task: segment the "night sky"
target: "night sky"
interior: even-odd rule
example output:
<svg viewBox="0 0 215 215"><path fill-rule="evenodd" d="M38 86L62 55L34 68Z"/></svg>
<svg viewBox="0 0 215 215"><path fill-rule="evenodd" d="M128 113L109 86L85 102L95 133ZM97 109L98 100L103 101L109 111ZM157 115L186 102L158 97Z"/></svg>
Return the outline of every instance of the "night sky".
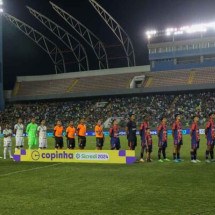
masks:
<svg viewBox="0 0 215 215"><path fill-rule="evenodd" d="M147 42L144 36L144 32L149 29L156 29L160 30L169 27L179 27L182 25L197 24L203 22L208 22L215 21L215 0L123 0L96 0L102 6L116 19L129 35L133 43L136 55L137 65L143 65L148 64ZM37 75L54 73L54 68L47 54L40 49L37 45L11 24L3 19L4 72L4 81L5 89L12 89L17 75ZM55 12L51 7L48 0L4 0L4 11L14 16L30 25L45 35L58 44L60 48L66 50L65 46L29 13L25 6L28 5L52 19L78 38L85 47L90 57L90 65L91 69L97 69L97 63L91 50L88 46ZM87 0L51 0L56 4L71 14L84 24L91 30L107 45L119 45L119 43L111 31L100 17L95 10ZM117 56L119 52L118 48L110 48L109 46L108 51L109 55ZM114 66L120 66L120 64L116 60L112 62ZM68 54L67 59L71 58ZM72 64L67 66L71 68Z"/></svg>

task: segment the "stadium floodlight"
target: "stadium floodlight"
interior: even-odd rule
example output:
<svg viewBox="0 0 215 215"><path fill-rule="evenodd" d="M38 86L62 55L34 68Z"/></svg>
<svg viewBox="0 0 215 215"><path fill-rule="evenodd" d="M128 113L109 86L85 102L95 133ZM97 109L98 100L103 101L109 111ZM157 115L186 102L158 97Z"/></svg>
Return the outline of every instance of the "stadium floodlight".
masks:
<svg viewBox="0 0 215 215"><path fill-rule="evenodd" d="M150 39L156 35L157 33L157 31L155 30L149 30L151 31L146 31L147 38Z"/></svg>
<svg viewBox="0 0 215 215"><path fill-rule="evenodd" d="M3 0L0 0L0 13L3 13L4 12L3 7Z"/></svg>
<svg viewBox="0 0 215 215"><path fill-rule="evenodd" d="M166 35L167 36L171 36L187 34L191 34L200 33L202 34L208 31L209 30L215 30L215 22L211 22L207 23L203 23L190 25L184 26L177 28L172 28L174 27L168 28L163 31L164 30L158 31L153 30L151 31L147 31L146 34L147 38L150 39L153 37L162 36Z"/></svg>

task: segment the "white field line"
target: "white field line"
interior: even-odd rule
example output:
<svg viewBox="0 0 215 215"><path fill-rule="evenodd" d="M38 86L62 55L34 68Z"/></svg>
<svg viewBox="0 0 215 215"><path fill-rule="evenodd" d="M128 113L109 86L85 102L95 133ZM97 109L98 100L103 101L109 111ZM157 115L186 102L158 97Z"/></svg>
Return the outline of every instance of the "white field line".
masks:
<svg viewBox="0 0 215 215"><path fill-rule="evenodd" d="M33 169L28 169L17 171L4 174L0 174L0 177L10 176L11 175L18 174L26 172L35 171L33 170L38 170L50 167L57 166L62 164L64 163L58 163L56 164L48 165L40 167L32 168Z"/></svg>

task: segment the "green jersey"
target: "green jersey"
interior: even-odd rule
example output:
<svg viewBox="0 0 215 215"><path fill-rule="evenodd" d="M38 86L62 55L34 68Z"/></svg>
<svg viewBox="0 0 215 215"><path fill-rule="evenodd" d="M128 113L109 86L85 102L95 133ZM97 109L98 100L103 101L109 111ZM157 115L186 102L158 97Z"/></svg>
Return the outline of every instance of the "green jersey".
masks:
<svg viewBox="0 0 215 215"><path fill-rule="evenodd" d="M37 133L37 131L38 125L35 123L29 123L27 126L26 131L29 137L36 137Z"/></svg>

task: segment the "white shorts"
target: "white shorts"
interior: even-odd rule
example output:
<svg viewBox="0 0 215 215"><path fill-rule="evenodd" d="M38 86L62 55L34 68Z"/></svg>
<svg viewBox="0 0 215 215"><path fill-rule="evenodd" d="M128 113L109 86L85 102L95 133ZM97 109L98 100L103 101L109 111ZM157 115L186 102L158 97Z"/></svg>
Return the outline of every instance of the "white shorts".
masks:
<svg viewBox="0 0 215 215"><path fill-rule="evenodd" d="M24 138L22 137L16 137L16 145L17 147L24 146Z"/></svg>
<svg viewBox="0 0 215 215"><path fill-rule="evenodd" d="M11 147L12 145L12 141L4 140L4 147Z"/></svg>
<svg viewBox="0 0 215 215"><path fill-rule="evenodd" d="M47 139L46 139L42 138L44 139L39 139L39 148L47 148Z"/></svg>

